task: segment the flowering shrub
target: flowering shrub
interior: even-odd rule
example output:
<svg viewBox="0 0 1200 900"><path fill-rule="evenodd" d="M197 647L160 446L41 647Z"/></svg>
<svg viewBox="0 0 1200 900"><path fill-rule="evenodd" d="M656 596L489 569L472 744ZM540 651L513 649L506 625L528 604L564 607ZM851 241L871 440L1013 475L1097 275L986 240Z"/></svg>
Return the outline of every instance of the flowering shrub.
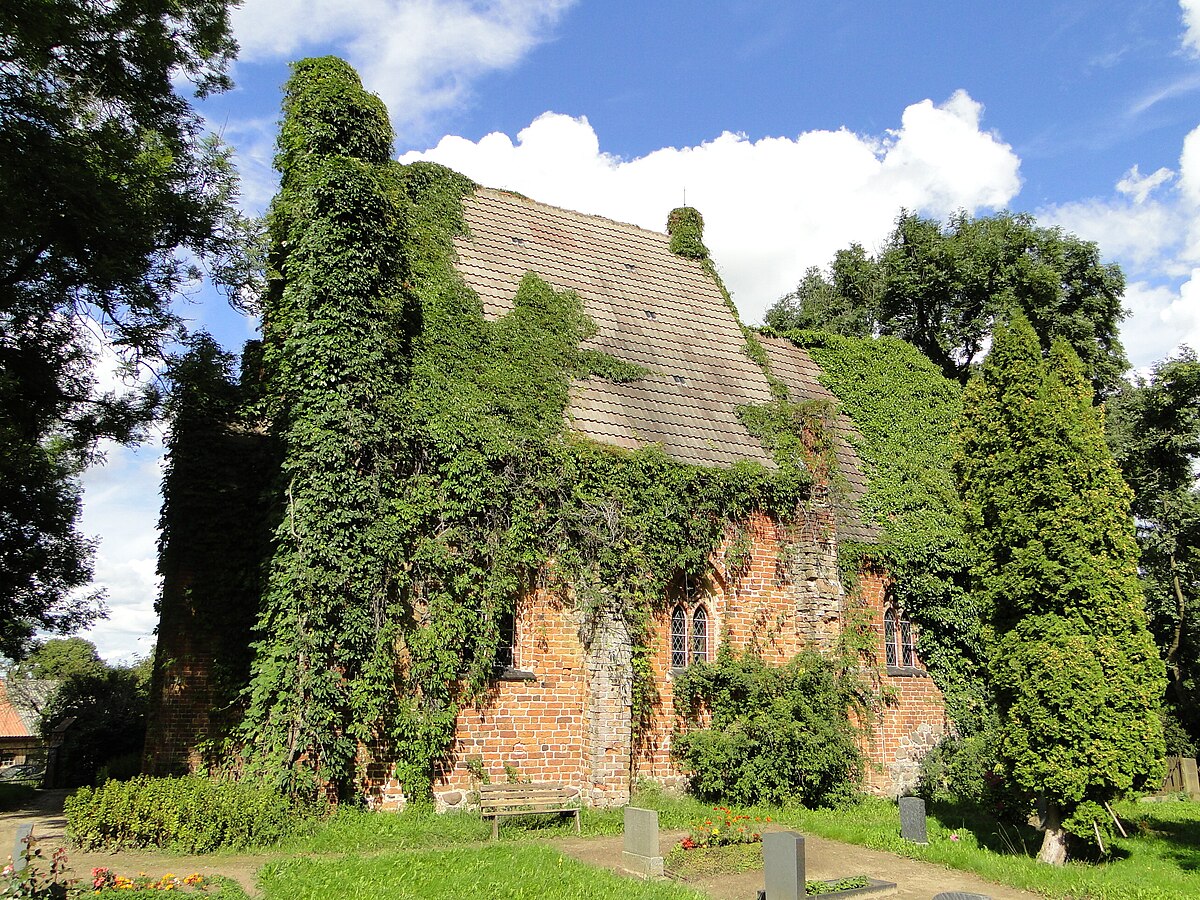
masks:
<svg viewBox="0 0 1200 900"><path fill-rule="evenodd" d="M727 807L713 807L714 816L692 827L689 835L682 840L680 846L686 850L730 845L754 843L761 841L761 824L771 822L769 817L763 819L735 813Z"/></svg>
<svg viewBox="0 0 1200 900"><path fill-rule="evenodd" d="M69 890L76 882L66 876L69 871L65 849L60 847L52 853L48 869L43 873L41 864L45 861L36 839L31 836L24 839L25 848L20 855L26 864L20 871L16 870L12 857L0 873L0 898L35 898L39 900L57 900L68 897Z"/></svg>

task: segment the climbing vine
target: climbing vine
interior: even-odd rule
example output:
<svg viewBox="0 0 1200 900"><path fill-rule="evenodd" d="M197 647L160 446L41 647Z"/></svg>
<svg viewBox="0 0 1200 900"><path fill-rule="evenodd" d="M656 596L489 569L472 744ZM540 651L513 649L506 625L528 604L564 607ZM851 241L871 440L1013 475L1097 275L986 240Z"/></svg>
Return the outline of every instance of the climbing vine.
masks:
<svg viewBox="0 0 1200 900"><path fill-rule="evenodd" d="M699 583L729 526L759 511L787 520L807 498L813 474L804 463L785 459L808 418L799 407L778 409L784 420L748 411L780 453L777 472L749 462L714 470L684 465L653 446L628 453L569 434L564 419L572 378L637 381L649 371L579 345L595 331L578 297L528 273L505 315L491 321L455 269L454 240L467 233L462 203L477 187L469 179L429 162L402 166L389 159L392 137L385 109L343 61L328 57L297 62L286 90L277 158L282 184L268 216L272 240L261 342L246 349L237 410L210 427L228 429L233 418L249 423L272 454L276 476L254 521L270 536L237 757L245 774L264 778L291 794L350 797L361 792L376 763L388 763L410 797L427 794L451 747L460 705L480 699L493 683L502 623L522 594L549 589L576 605L583 623L617 615L633 638L634 720L645 716L655 700L649 675L650 624L675 583Z"/></svg>
<svg viewBox="0 0 1200 900"><path fill-rule="evenodd" d="M207 674L211 720L228 724L236 720L235 703L247 679L250 664L249 635L262 585L258 574L268 538L259 511L262 480L271 478L272 458L268 441L243 421L241 392L235 371L236 361L208 333L199 332L189 337L185 353L171 360L168 373L170 387L165 410L171 423L166 438L166 463L162 485L164 500L159 522L159 570L168 602L157 604L162 618L153 674L153 696L160 696L172 679L180 676L173 657L180 644L205 647L213 663ZM152 741L162 723L151 723ZM223 566L210 565L213 558L222 559Z"/></svg>
<svg viewBox="0 0 1200 900"><path fill-rule="evenodd" d="M862 437L855 448L870 470L862 514L881 528L882 537L876 546L843 542L839 547L839 563L845 584L850 585L864 568L875 565L890 573L893 596L918 626L921 656L946 699L948 711L961 730L968 733L984 726L986 711L983 667L986 636L976 598L969 589L969 573L975 557L963 536L964 513L949 469L955 446L955 424L961 411L961 391L912 346L896 338L852 338L820 332L796 331L783 335L805 349L822 369L821 382L832 391Z"/></svg>

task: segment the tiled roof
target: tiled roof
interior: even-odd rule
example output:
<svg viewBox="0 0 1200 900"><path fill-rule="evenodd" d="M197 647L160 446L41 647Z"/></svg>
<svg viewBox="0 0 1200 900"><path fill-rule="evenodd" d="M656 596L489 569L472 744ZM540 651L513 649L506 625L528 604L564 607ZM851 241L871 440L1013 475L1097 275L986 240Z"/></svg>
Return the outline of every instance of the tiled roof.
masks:
<svg viewBox="0 0 1200 900"><path fill-rule="evenodd" d="M773 465L769 455L736 417L737 406L770 401L770 389L760 368L743 353L744 337L715 283L697 262L670 253L667 235L544 205L506 192L482 189L464 203L471 238L458 241L459 272L483 300L485 314L493 318L508 311L522 276L532 271L556 288L577 291L598 332L584 345L649 369L650 376L624 385L595 378L574 383L568 414L575 431L600 442L630 449L649 443L660 443L666 453L681 461L702 466L727 466L741 459Z"/></svg>
<svg viewBox="0 0 1200 900"><path fill-rule="evenodd" d="M47 691L53 691L53 682L38 681L28 682L15 687L11 692L5 679L0 679L0 737L23 737L36 736L38 728L37 711L29 701L34 699L39 703L44 702ZM32 687L32 696L23 696L30 693L26 687ZM50 684L48 690L43 687Z"/></svg>
<svg viewBox="0 0 1200 900"><path fill-rule="evenodd" d="M680 462L704 466L727 466L739 460L753 460L773 468L773 459L737 417L737 406L771 401L770 387L760 367L744 353L745 337L716 284L699 263L670 253L668 236L628 224L548 206L508 192L482 188L463 203L470 235L456 241L459 274L481 298L486 316L493 319L509 311L522 276L532 271L556 288L576 291L598 332L583 345L645 368L652 374L627 384L594 378L574 382L567 416L574 431L599 442L630 449L654 442ZM834 398L817 380L819 371L807 354L787 342L771 341L768 348L772 369L798 397ZM860 463L844 438L837 445L839 464L856 499L865 489ZM856 539L871 539L854 515L844 515L843 534ZM839 420L847 435L853 429L843 415Z"/></svg>

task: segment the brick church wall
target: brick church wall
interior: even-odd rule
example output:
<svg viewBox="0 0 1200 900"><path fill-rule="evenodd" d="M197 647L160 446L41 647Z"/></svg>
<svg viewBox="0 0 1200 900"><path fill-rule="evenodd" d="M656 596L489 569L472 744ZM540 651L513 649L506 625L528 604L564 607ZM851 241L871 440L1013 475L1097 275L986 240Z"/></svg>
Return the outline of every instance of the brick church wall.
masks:
<svg viewBox="0 0 1200 900"><path fill-rule="evenodd" d="M860 583L860 590L880 654L881 685L892 698L878 712L870 725L864 748L869 760L865 787L873 793L893 798L910 792L917 786L921 758L949 733L950 725L945 712L943 695L918 659L915 667L889 667L884 664L884 613L888 603L886 577L878 572L863 573Z"/></svg>

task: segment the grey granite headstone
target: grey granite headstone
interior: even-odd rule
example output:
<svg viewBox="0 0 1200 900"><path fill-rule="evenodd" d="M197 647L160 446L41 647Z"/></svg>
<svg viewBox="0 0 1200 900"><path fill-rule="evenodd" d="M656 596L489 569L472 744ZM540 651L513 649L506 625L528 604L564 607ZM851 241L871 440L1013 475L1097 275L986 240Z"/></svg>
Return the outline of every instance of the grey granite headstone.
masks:
<svg viewBox="0 0 1200 900"><path fill-rule="evenodd" d="M763 834L764 875L766 900L798 900L806 896L805 858L804 839L798 832L770 832Z"/></svg>
<svg viewBox="0 0 1200 900"><path fill-rule="evenodd" d="M622 863L624 869L647 878L664 876L664 862L659 849L658 811L627 807L624 811L624 837Z"/></svg>
<svg viewBox="0 0 1200 900"><path fill-rule="evenodd" d="M33 824L22 824L17 827L16 836L12 856L14 869L17 873L21 871L27 866L26 856L26 852L28 848L27 841L32 835Z"/></svg>
<svg viewBox="0 0 1200 900"><path fill-rule="evenodd" d="M940 893L935 896L932 900L991 900L990 896L974 893L953 891Z"/></svg>
<svg viewBox="0 0 1200 900"><path fill-rule="evenodd" d="M900 797L899 802L899 809L901 829L901 838L921 844L928 844L925 800L917 797Z"/></svg>

